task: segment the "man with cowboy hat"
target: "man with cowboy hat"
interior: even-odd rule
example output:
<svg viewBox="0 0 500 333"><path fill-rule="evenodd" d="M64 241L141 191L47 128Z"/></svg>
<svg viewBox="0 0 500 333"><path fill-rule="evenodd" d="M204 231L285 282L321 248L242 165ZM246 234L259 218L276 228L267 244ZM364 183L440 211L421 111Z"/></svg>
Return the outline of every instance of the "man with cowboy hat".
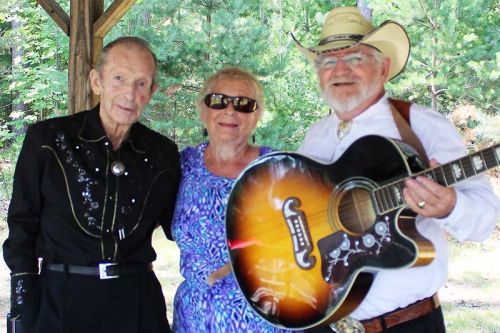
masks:
<svg viewBox="0 0 500 333"><path fill-rule="evenodd" d="M327 17L318 46L307 48L303 46L294 38L299 50L316 65L322 97L334 112L322 119L311 127L298 151L322 162L329 164L337 160L352 143L363 136L376 134L404 141L421 153L423 161L428 156L431 167L465 156L466 151L461 138L451 123L440 114L422 106L405 104L409 112L408 122L401 116L384 90L384 84L402 72L409 58L410 42L404 28L396 22L387 21L376 28L354 7L334 8ZM451 187L445 187L425 177L419 176L414 179L406 179L403 193L406 205L418 215L416 224L420 234L432 241L435 248L435 258L429 265L393 270L383 270L377 273L368 294L350 316L357 321L361 321L366 332L423 332L428 333L445 331L443 316L436 293L447 279L447 264L448 258L445 231L459 240L483 241L490 235L495 225L500 208L500 203L487 179L480 175ZM324 327L325 333L330 328Z"/></svg>

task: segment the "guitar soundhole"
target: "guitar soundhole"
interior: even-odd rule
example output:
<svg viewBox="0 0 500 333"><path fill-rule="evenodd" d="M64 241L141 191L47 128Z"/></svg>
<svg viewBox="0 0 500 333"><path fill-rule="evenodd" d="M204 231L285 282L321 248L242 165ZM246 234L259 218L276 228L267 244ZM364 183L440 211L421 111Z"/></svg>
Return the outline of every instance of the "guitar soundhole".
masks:
<svg viewBox="0 0 500 333"><path fill-rule="evenodd" d="M355 188L344 192L340 199L338 206L338 215L340 222L345 230L349 233L358 236L364 233L372 227L376 220L376 214L372 202L369 191L363 188Z"/></svg>

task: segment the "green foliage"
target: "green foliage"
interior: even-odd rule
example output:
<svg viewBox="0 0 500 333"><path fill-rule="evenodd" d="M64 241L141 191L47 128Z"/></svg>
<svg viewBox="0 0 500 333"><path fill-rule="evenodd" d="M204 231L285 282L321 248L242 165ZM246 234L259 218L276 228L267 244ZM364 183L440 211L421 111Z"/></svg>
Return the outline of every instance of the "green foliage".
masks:
<svg viewBox="0 0 500 333"><path fill-rule="evenodd" d="M257 128L257 143L288 150L295 149L301 141L308 126L329 112L319 97L316 75L310 63L296 50L288 33L292 32L306 46L316 45L326 15L332 6L355 5L356 1L284 0L263 1L259 0L163 0L143 0L137 2L105 38L105 43L122 35L137 35L150 42L159 59L159 89L144 115L144 121L155 129L172 137L182 147L201 142L201 126L195 106L198 91L206 77L224 65L238 65L248 68L258 75L264 84L266 97L266 111ZM498 136L498 129L493 126L498 118L497 82L500 75L500 56L498 3L492 0L479 0L472 3L466 0L414 0L402 1L371 0L365 1L372 10L375 26L388 19L396 20L406 27L412 43L412 54L406 70L387 87L392 95L435 107L444 114L464 105L473 105L480 116L473 125L479 139ZM4 93L0 96L0 143L8 143L14 135L13 125L23 128L28 122L66 113L68 49L69 40L36 2L25 0L6 0L0 6L0 87ZM11 68L10 51L14 46L23 51L19 65ZM27 108L12 114L12 105L23 103ZM14 21L22 23L15 29L11 28ZM70 2L61 2L66 8Z"/></svg>
<svg viewBox="0 0 500 333"><path fill-rule="evenodd" d="M378 22L388 19L393 19L403 24L407 30L412 43L412 51L411 58L404 73L390 86L395 95L429 105L433 103L437 110L447 114L460 104L473 104L477 108L491 115L498 115L498 92L496 88L499 74L500 62L499 30L500 22L497 2L486 0L471 2L467 0L451 0L443 1L427 0L423 1L411 0L400 2L380 0L373 0L369 3L375 9L374 14Z"/></svg>
<svg viewBox="0 0 500 333"><path fill-rule="evenodd" d="M0 146L12 143L12 138L22 132L27 124L56 115L66 114L68 46L68 39L38 5L32 1L19 1L7 0L1 6L0 25L2 29L2 34L0 40L0 71L4 74L0 80L0 87L5 93L0 100L0 125L2 129L0 133ZM18 56L11 60L11 51Z"/></svg>

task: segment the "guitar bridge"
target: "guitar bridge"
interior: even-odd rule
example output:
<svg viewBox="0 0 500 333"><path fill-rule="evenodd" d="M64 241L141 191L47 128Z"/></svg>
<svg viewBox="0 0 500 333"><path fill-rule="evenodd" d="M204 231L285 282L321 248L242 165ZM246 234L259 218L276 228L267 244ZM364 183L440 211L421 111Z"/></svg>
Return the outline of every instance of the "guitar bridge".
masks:
<svg viewBox="0 0 500 333"><path fill-rule="evenodd" d="M282 208L282 212L290 233L293 245L294 258L299 267L303 269L311 269L316 264L316 258L312 255L313 247L305 215L303 211L297 208L300 206L300 200L296 197L291 197L286 199Z"/></svg>

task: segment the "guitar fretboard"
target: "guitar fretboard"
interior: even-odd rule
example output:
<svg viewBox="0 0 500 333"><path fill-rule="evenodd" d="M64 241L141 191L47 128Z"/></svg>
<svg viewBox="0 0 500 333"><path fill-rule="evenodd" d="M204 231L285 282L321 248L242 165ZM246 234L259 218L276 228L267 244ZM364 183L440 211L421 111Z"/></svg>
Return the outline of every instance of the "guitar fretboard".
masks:
<svg viewBox="0 0 500 333"><path fill-rule="evenodd" d="M425 170L419 173L411 175L411 177L424 176L444 186L451 186L465 179L475 176L499 165L500 163L500 143L476 152L448 163L439 166L435 168ZM379 214L384 214L393 210L403 207L405 203L403 195L403 190L406 177L395 182L383 186L373 191L374 198L377 208Z"/></svg>

